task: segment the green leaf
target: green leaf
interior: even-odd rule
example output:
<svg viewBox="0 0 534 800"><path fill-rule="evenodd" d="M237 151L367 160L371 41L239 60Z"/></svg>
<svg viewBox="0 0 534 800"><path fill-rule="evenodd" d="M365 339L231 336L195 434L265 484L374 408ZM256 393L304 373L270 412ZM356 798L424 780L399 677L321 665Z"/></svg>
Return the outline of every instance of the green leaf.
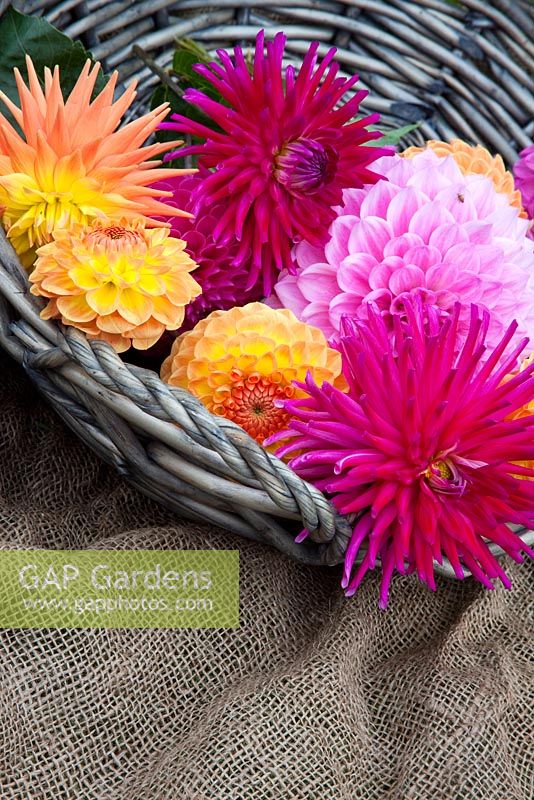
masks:
<svg viewBox="0 0 534 800"><path fill-rule="evenodd" d="M192 54L196 63L210 63L213 59L209 52L197 42L192 39L186 38L177 40L176 48L176 52L184 52Z"/></svg>
<svg viewBox="0 0 534 800"><path fill-rule="evenodd" d="M80 42L74 42L41 17L23 15L10 6L0 19L0 40L2 48L0 63L0 89L18 105L18 94L14 78L13 69L17 66L26 80L27 78L25 59L26 54L30 55L41 83L44 85L44 66L53 67L58 64L60 71L60 79L64 96L68 95L72 89L86 60L91 57ZM96 81L95 92L99 92L107 83L102 71ZM2 113L11 119L9 114L2 107Z"/></svg>
<svg viewBox="0 0 534 800"><path fill-rule="evenodd" d="M368 145L373 146L387 146L391 145L395 146L398 145L402 138L412 131L418 128L420 123L415 123L413 124L409 124L399 128L385 132L381 138L367 142Z"/></svg>

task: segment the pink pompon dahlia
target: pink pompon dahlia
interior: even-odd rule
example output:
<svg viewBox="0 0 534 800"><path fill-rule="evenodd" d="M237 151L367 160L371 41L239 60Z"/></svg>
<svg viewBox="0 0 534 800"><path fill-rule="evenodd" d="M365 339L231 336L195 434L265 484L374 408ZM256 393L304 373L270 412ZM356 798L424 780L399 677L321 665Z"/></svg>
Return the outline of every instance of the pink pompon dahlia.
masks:
<svg viewBox="0 0 534 800"><path fill-rule="evenodd" d="M247 263L234 264L239 244L236 240L225 245L218 243L214 238L213 232L225 209L224 202L207 209L200 209L195 218L187 217L178 217L160 218L171 225L171 235L186 242L185 252L199 265L195 272L195 279L202 288L202 293L186 307L184 323L176 335L195 326L197 322L215 310L225 310L261 299L262 295L261 281L248 288L249 269ZM153 184L152 188L172 193L170 197L163 200L166 204L188 212L193 212L192 196L201 185L206 176L202 173L193 175L181 176Z"/></svg>
<svg viewBox="0 0 534 800"><path fill-rule="evenodd" d="M309 375L302 387L308 396L283 403L291 418L287 429L267 441L289 440L276 452L280 456L294 455L289 464L300 475L331 495L341 513L355 515L353 534L346 553L342 585L351 596L380 557L383 573L379 605L386 607L392 571L406 574L414 571L434 590L434 562L447 557L460 579L465 565L482 584L493 589L492 579L499 578L507 588L510 582L488 545L493 541L520 563L522 551L534 554L506 524L511 522L531 529L534 525L534 482L521 477L534 477L534 470L513 462L529 461L534 455L534 414L513 420L510 415L534 397L534 362L503 384L504 378L525 346L525 340L507 351L518 325L512 323L495 349L481 362L490 325L489 313L472 305L467 337L459 352L456 346L461 307L457 304L447 319L441 320L437 311L417 299L406 302L406 321L395 318L393 339L377 307L369 307L367 321L343 321L340 343L348 394L327 383L317 386ZM364 554L360 566L354 566L360 549Z"/></svg>
<svg viewBox="0 0 534 800"><path fill-rule="evenodd" d="M297 73L294 66L282 67L286 37L281 32L264 45L264 31L257 35L253 64L250 69L240 46L235 48L233 58L224 50L217 51L220 63L196 65L195 70L214 86L225 102L217 103L198 90L187 89L183 99L198 106L218 127L218 131L180 115L162 124L162 128L194 135L205 140L170 154L166 158L189 154L198 155L200 167L216 169L198 188L194 197L196 212L224 201L226 208L214 231L215 238L222 244L238 239L240 243L236 264L250 263L249 286L253 286L262 274L265 294L269 294L278 270L291 265L291 247L295 241L304 240L320 245L334 216L331 207L341 202L343 188L375 182L380 177L368 169L369 164L390 150L362 146L382 134L366 129L380 117L374 114L352 122L367 91L358 91L344 104L339 103L359 78L337 77L339 66L333 62L335 48L330 49L322 62L318 61L318 41L311 45Z"/></svg>
<svg viewBox="0 0 534 800"><path fill-rule="evenodd" d="M513 169L516 187L521 192L522 202L525 209L530 219L534 219L534 144L532 144L520 152L519 158L514 165Z"/></svg>
<svg viewBox="0 0 534 800"><path fill-rule="evenodd" d="M327 337L338 337L342 315L365 319L370 302L377 304L391 331L396 316L403 314L406 299L417 295L444 316L450 314L456 303L466 304L460 316L459 331L463 337L469 323L469 303L477 303L492 312L486 344L494 347L513 318L518 321L517 338L528 334L534 343L534 243L527 238L528 221L520 217L518 209L510 205L507 194L496 192L491 180L481 175L463 174L452 156L440 157L429 149L409 159L396 156L380 160L376 166L387 178L374 185L344 192L344 202L330 228L328 243L322 248L303 242L294 249L298 270L296 275L284 274L274 288L282 304L304 321L321 328Z"/></svg>

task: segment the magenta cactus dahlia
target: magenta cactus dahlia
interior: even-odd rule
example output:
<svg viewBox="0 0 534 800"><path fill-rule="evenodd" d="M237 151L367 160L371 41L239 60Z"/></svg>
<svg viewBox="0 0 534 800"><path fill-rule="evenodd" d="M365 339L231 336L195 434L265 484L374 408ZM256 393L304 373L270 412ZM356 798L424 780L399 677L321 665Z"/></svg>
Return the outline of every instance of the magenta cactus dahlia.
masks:
<svg viewBox="0 0 534 800"><path fill-rule="evenodd" d="M393 570L405 574L413 571L434 590L434 562L448 558L459 578L463 577L462 564L486 587L493 588L492 579L499 578L507 588L511 583L488 545L494 542L520 563L522 550L534 558L534 554L506 524L534 527L534 469L514 463L534 458L534 414L513 420L509 416L534 398L534 362L504 384L503 380L525 346L526 340L507 350L518 326L514 322L482 365L481 361L491 323L488 312L471 306L467 337L459 352L456 347L461 305L457 304L443 321L435 307L424 307L421 297L405 301L406 320L395 317L393 337L379 309L370 306L367 320L342 322L340 343L344 372L350 388L346 394L326 382L319 388L309 375L305 384L298 384L308 396L282 403L291 416L289 429L270 438L267 443L288 440L277 452L280 457L296 454L288 463L301 476L331 495L340 513L357 515L346 555L342 585L349 596L354 593L365 575L381 559L383 574L380 596L380 607L386 607ZM360 548L365 552L360 566L354 566Z"/></svg>
<svg viewBox="0 0 534 800"><path fill-rule="evenodd" d="M195 212L203 211L222 201L226 208L214 229L214 237L221 245L239 239L240 245L235 261L236 265L250 264L249 287L254 285L261 273L265 294L269 294L278 271L292 265L291 248L295 241L306 240L318 246L325 241L329 224L335 215L331 207L341 202L343 188L374 183L379 177L367 167L390 150L363 145L381 136L380 132L367 130L368 125L377 122L379 115L374 114L352 122L367 91L359 91L342 105L343 95L357 83L357 76L347 79L337 76L339 66L333 62L336 49L330 49L322 62L318 61L318 41L311 45L298 72L292 66L282 67L286 37L281 32L264 45L264 31L257 35L252 71L240 47L235 48L233 58L225 51L218 51L220 63L194 66L196 70L220 92L226 104L215 102L200 91L188 89L183 98L196 105L218 125L218 131L177 114L163 128L200 137L205 141L169 154L168 158L189 154L198 155L200 167L215 169L194 192Z"/></svg>
<svg viewBox="0 0 534 800"><path fill-rule="evenodd" d="M527 238L528 221L520 217L518 209L510 205L507 195L496 192L491 180L481 175L463 175L452 157L440 157L428 149L409 159L396 156L380 160L376 166L387 178L374 185L345 191L343 204L330 228L328 242L322 247L303 242L294 249L298 270L297 275L283 274L274 289L280 302L302 320L321 328L329 338L339 335L341 316L365 318L370 301L377 305L391 330L395 316L403 314L406 297L418 296L444 316L450 313L457 302L467 305L460 315L459 332L464 335L469 322L469 303L477 303L492 312L487 341L489 346L496 346L512 318L518 321L517 338L527 334L534 340L534 243Z"/></svg>
<svg viewBox="0 0 534 800"><path fill-rule="evenodd" d="M195 218L181 217L160 218L171 224L171 234L187 242L185 250L198 265L194 273L195 279L202 288L202 293L186 307L184 323L176 335L195 326L197 322L215 310L225 310L261 299L262 293L261 280L249 288L249 267L247 263L235 264L235 258L238 248L238 243L235 239L223 245L216 242L213 233L218 221L224 212L225 206L222 202L206 210L200 210ZM193 207L192 196L202 183L205 176L201 173L155 183L152 188L173 192L171 197L162 201L192 213Z"/></svg>
<svg viewBox="0 0 534 800"><path fill-rule="evenodd" d="M522 204L530 219L534 219L534 144L532 144L520 152L519 158L514 165L513 169L516 187L521 192ZM531 235L533 235L531 226Z"/></svg>

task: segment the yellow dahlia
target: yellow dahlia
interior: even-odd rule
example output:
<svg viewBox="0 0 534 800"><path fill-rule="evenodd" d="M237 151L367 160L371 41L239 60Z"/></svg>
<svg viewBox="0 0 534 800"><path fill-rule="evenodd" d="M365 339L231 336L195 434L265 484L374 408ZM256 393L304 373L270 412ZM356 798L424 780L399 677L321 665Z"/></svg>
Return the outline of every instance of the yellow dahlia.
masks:
<svg viewBox="0 0 534 800"><path fill-rule="evenodd" d="M534 395L529 402L519 409L510 415L509 419L519 419L527 416L534 415ZM534 363L534 352L530 356L523 361L520 367L519 372L523 371L530 365ZM534 458L524 462L516 462L521 465L530 469L534 469ZM507 376L506 381L511 379L515 376L512 374ZM533 442L532 451L534 457L534 444Z"/></svg>
<svg viewBox="0 0 534 800"><path fill-rule="evenodd" d="M29 277L32 294L50 298L40 316L45 319L59 318L66 324L79 328L91 338L107 340L119 353L131 347L142 350L149 348L159 339L165 330L176 330L182 325L186 305L201 293L201 288L189 273L197 266L184 250L186 243L170 236L167 228L145 229L143 221L112 223L97 220L87 227L76 225L69 229L56 229L53 241L39 248L34 269Z"/></svg>
<svg viewBox="0 0 534 800"><path fill-rule="evenodd" d="M51 240L53 230L101 217L133 219L146 216L148 225L158 226L162 224L148 219L149 215L190 216L157 200L170 194L148 186L154 182L192 170L158 169L161 162L153 159L171 147L173 143L157 143L144 147L144 143L167 114L168 102L117 130L124 113L135 97L135 82L114 102L117 73L113 74L106 86L91 103L91 98L99 70L99 63L93 66L87 61L68 99L64 100L60 85L59 68L45 69L43 91L31 60L27 57L28 87L16 68L15 74L20 100L20 109L1 91L0 98L8 108L22 131L22 136L0 113L0 210L4 227L25 266L31 266L35 257L35 248Z"/></svg>
<svg viewBox="0 0 534 800"><path fill-rule="evenodd" d="M252 303L225 311L215 311L196 325L194 329L179 336L174 342L171 353L162 365L161 376L168 383L188 390L198 397L211 412L234 421L261 444L268 437L287 426L289 415L277 402L303 396L304 392L293 385L293 381L304 381L309 370L317 383L328 381L343 389L345 384L342 374L340 354L328 346L325 336L319 329L298 321L291 311L284 309L274 309L260 303Z"/></svg>
<svg viewBox="0 0 534 800"><path fill-rule="evenodd" d="M526 216L522 206L520 192L515 190L513 174L507 170L500 155L492 156L490 152L480 145L473 146L459 139L454 139L449 142L434 140L428 140L425 147L409 147L401 155L409 158L426 149L432 149L440 158L451 155L464 175L475 174L480 174L492 180L496 191L508 195L510 204L516 207L522 212L521 216Z"/></svg>

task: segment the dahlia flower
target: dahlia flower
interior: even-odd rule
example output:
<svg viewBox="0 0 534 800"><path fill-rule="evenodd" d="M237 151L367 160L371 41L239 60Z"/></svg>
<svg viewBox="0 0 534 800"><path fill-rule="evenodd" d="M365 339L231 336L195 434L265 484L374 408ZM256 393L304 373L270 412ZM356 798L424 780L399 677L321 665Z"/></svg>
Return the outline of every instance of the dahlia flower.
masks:
<svg viewBox="0 0 534 800"><path fill-rule="evenodd" d="M369 301L376 303L391 330L395 316L404 313L405 299L417 295L444 316L451 312L456 302L481 304L492 313L487 341L491 347L499 341L511 319L518 319L517 339L526 334L534 337L534 243L527 238L528 221L519 217L519 210L509 204L507 195L496 192L490 179L477 175L463 175L453 157L440 157L430 149L409 159L396 156L380 160L377 166L387 177L373 186L344 191L344 203L330 229L328 242L321 249L303 242L294 249L299 273L283 275L274 289L282 305L293 310L297 317L322 329L328 338L339 335L341 316L366 318ZM470 318L467 305L461 313L460 335L464 334Z"/></svg>
<svg viewBox="0 0 534 800"><path fill-rule="evenodd" d="M301 392L292 384L296 380L303 381L308 371L320 381L327 380L338 386L345 386L341 371L341 355L329 347L321 331L298 321L290 311L272 309L259 302L225 311L214 311L205 319L200 321L193 330L183 334L175 340L171 353L162 365L161 376L168 383L188 390L198 397L211 412L234 421L261 444L266 438L287 425L289 414L277 405L277 401L299 396Z"/></svg>
<svg viewBox="0 0 534 800"><path fill-rule="evenodd" d="M376 113L351 123L367 91L359 91L343 105L337 105L358 80L357 76L347 79L337 77L338 65L332 62L336 51L333 47L318 64L318 41L311 45L298 72L291 66L282 68L286 37L281 33L264 46L264 31L257 35L252 73L240 47L235 47L233 60L226 51L218 51L220 63L196 65L195 70L214 86L226 103L217 103L198 90L187 89L183 98L197 106L220 127L218 131L177 114L160 127L200 137L206 141L169 154L167 158L190 154L199 156L199 167L217 168L198 188L194 196L196 212L224 201L226 207L213 233L221 245L239 239L236 265L250 264L249 287L253 286L261 273L265 295L269 294L278 270L291 264L291 247L294 241L304 239L318 245L325 239L328 227L335 215L330 207L342 201L342 189L375 182L380 177L368 169L369 164L390 150L362 145L382 135L365 127L379 120Z"/></svg>
<svg viewBox="0 0 534 800"><path fill-rule="evenodd" d="M49 302L40 314L43 319L59 318L66 324L79 328L91 338L107 340L119 353L132 346L143 351L152 346L166 330L177 330L183 322L185 306L202 291L189 273L197 266L184 251L185 243L170 236L168 228L146 229L142 221L112 224L96 220L90 227L74 226L69 229L56 229L54 240L38 249L35 267L29 277L32 294L49 298Z"/></svg>
<svg viewBox="0 0 534 800"><path fill-rule="evenodd" d="M482 366L480 362L490 325L489 314L472 305L467 338L460 351L455 350L460 317L459 303L444 321L433 306L426 309L420 299L406 302L406 322L396 319L393 341L378 308L370 307L367 321L344 321L340 343L348 392L344 394L327 382L320 387L310 374L300 388L307 396L286 401L283 406L290 419L287 430L269 439L269 445L284 439L290 440L276 452L281 458L297 453L288 463L300 475L331 495L340 513L355 515L353 533L346 552L342 585L351 596L380 557L383 572L379 605L386 607L393 570L403 574L414 572L434 590L434 562L447 557L460 579L466 566L478 581L493 589L492 579L499 578L507 588L511 583L487 544L494 542L520 563L522 551L534 554L506 524L534 526L534 482L517 479L516 473L534 478L534 470L511 463L532 456L534 446L534 415L513 421L507 416L534 394L534 363L503 386L502 379L525 345L525 341L507 352L516 327L514 322ZM361 565L354 566L360 549L364 553Z"/></svg>
<svg viewBox="0 0 534 800"><path fill-rule="evenodd" d="M31 59L27 57L28 87L16 68L15 73L21 109L0 91L0 98L11 112L23 136L0 113L0 207L3 211L2 221L15 248L25 266L31 266L35 256L35 248L51 240L55 228L67 228L74 223L86 223L95 218L111 217L132 219L155 214L183 215L179 209L168 210L158 199L165 194L148 186L156 180L180 174L182 170L158 169L160 162L153 158L178 143L155 143L146 147L141 146L167 114L168 103L116 130L121 118L136 96L134 83L114 103L113 99L118 73L113 74L103 91L91 103L91 98L99 70L99 63L93 66L87 61L68 99L64 100L60 85L59 68L45 70L45 87L43 92ZM147 218L147 224L158 225Z"/></svg>
<svg viewBox="0 0 534 800"><path fill-rule="evenodd" d="M519 158L514 165L513 169L516 187L521 193L523 205L530 219L534 219L534 143L520 152Z"/></svg>
<svg viewBox="0 0 534 800"><path fill-rule="evenodd" d="M452 139L449 143L437 140L428 140L425 147L411 147L400 153L404 157L411 158L428 148L441 157L451 155L464 175L476 174L485 176L491 180L497 192L507 194L509 203L518 208L522 216L526 215L522 207L521 194L514 186L514 179L512 173L506 169L503 159L500 155L493 156L488 150L480 145L473 146L459 139Z"/></svg>
<svg viewBox="0 0 534 800"><path fill-rule="evenodd" d="M509 415L511 419L520 419L534 414L534 391L526 404ZM519 372L534 364L534 353L532 353L530 357L524 360L520 367ZM531 453L532 457L529 461L519 462L521 466L528 467L534 472L534 452ZM511 373L506 379L506 381L513 379L516 373ZM527 476L519 476L522 477L529 477Z"/></svg>
<svg viewBox="0 0 534 800"><path fill-rule="evenodd" d="M185 250L198 265L194 278L202 288L202 293L187 306L182 330L189 330L201 319L214 310L225 310L253 301L261 299L262 293L261 281L247 290L249 267L247 263L233 264L239 246L237 240L221 246L214 238L213 232L224 211L224 203L219 203L209 209L201 210L195 218L181 217L163 219L171 225L171 235L184 240L186 244ZM159 181L154 187L172 193L164 202L192 213L193 209L192 196L201 184L205 176L200 174Z"/></svg>

